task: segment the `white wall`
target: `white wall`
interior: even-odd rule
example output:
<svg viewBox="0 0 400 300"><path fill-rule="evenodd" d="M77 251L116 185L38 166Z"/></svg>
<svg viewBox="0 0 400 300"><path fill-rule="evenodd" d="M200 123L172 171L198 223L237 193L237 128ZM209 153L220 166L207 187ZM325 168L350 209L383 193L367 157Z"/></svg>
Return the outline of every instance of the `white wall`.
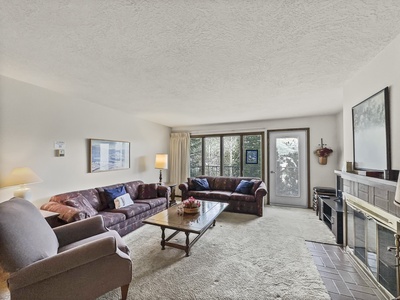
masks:
<svg viewBox="0 0 400 300"><path fill-rule="evenodd" d="M378 92L387 86L389 87L390 100L391 136L392 162L392 169L400 170L400 167L400 131L400 38L400 34L380 53L370 62L364 67L358 71L356 75L346 82L344 86L343 126L344 144L344 161L353 161L352 126L352 107Z"/></svg>
<svg viewBox="0 0 400 300"><path fill-rule="evenodd" d="M339 163L338 154L342 152L342 142L341 135L337 133L337 128L342 127L336 123L341 120L340 115L327 115L314 117L270 120L251 122L237 123L217 125L212 125L185 127L178 127L172 128L173 132L187 131L193 134L209 134L237 132L256 131L265 131L266 145L267 143L267 130L282 129L305 128L310 128L310 185L312 189L315 186L326 186L335 187L336 182L334 172L335 169L342 169ZM318 159L312 152L317 149L321 138L332 148L334 152L329 156L327 165L318 165ZM265 180L268 181L268 174L265 174ZM267 152L267 145L264 146ZM267 153L263 154L267 157ZM267 166L267 161L264 162Z"/></svg>
<svg viewBox="0 0 400 300"><path fill-rule="evenodd" d="M154 169L155 154L159 152L168 153L170 128L136 118L129 114L111 109L98 105L65 96L55 92L5 77L0 77L0 179L4 178L14 167L25 166L30 167L43 179L42 183L32 184L33 203L38 206L46 202L53 195L64 192L95 187L133 180L142 180L146 182L158 182L159 170ZM88 140L91 138L128 141L131 145L131 169L97 173L88 173ZM66 157L54 157L54 141L64 141L66 145ZM7 200L13 196L14 187L0 189L0 202ZM164 171L165 180L168 176Z"/></svg>

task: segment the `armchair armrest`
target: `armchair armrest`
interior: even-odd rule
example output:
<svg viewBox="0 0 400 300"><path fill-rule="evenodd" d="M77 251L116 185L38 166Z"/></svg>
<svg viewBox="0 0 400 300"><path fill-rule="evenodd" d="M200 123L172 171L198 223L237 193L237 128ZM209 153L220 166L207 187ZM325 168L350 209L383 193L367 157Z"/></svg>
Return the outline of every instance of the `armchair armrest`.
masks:
<svg viewBox="0 0 400 300"><path fill-rule="evenodd" d="M131 259L126 254L121 252L117 247L115 237L109 236L88 243L66 251L36 262L18 271L11 274L9 280L10 288L15 289L21 288L65 272L71 269L75 268L102 258L103 257L115 254L127 259Z"/></svg>
<svg viewBox="0 0 400 300"><path fill-rule="evenodd" d="M179 184L179 189L181 190L182 198L182 200L186 200L188 198L188 194L189 186L187 182L186 182Z"/></svg>
<svg viewBox="0 0 400 300"><path fill-rule="evenodd" d="M68 224L59 227L53 228L54 232L58 239L60 247L92 236L98 234L108 231L104 224L102 216L96 214L96 216Z"/></svg>

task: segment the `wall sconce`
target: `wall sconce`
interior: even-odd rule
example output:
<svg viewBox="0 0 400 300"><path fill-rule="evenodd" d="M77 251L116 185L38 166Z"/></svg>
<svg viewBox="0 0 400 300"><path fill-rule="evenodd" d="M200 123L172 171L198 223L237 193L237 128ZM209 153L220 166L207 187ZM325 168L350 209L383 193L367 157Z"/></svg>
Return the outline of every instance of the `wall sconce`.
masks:
<svg viewBox="0 0 400 300"><path fill-rule="evenodd" d="M160 169L159 183L162 184L162 170L164 169L168 169L168 154L156 154L155 163L155 169Z"/></svg>
<svg viewBox="0 0 400 300"><path fill-rule="evenodd" d="M14 196L20 198L28 200L32 199L31 198L31 193L30 188L26 187L27 184L31 184L35 183L42 182L41 178L33 172L33 170L27 167L14 168L11 173L4 180L1 185L2 188L5 187L15 186L20 185L19 189L14 191Z"/></svg>

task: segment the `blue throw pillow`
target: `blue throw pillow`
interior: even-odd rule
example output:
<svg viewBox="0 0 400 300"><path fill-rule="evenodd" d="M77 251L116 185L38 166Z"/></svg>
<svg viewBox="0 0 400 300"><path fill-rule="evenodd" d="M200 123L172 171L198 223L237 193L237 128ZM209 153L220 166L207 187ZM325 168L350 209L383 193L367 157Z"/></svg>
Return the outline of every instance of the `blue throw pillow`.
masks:
<svg viewBox="0 0 400 300"><path fill-rule="evenodd" d="M118 197L127 193L124 186L119 186L121 187L113 188L104 188L105 196L106 194L107 203L109 208L113 209L115 208L114 199Z"/></svg>
<svg viewBox="0 0 400 300"><path fill-rule="evenodd" d="M203 178L195 178L193 181L195 186L195 190L197 191L210 190L210 188L207 179Z"/></svg>
<svg viewBox="0 0 400 300"><path fill-rule="evenodd" d="M254 184L254 182L243 180L241 180L241 181L238 185L235 190L235 192L243 194L250 194L252 188Z"/></svg>

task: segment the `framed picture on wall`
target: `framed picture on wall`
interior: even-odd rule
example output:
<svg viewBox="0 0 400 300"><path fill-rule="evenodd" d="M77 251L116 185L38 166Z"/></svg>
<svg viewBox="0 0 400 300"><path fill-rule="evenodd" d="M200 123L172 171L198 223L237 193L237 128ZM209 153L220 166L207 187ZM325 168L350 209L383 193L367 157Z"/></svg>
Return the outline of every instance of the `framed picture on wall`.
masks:
<svg viewBox="0 0 400 300"><path fill-rule="evenodd" d="M258 150L246 150L246 164L258 164Z"/></svg>
<svg viewBox="0 0 400 300"><path fill-rule="evenodd" d="M377 171L391 170L390 131L389 91L387 86L386 88L378 92L352 108L353 122L353 149L354 169L358 170Z"/></svg>
<svg viewBox="0 0 400 300"><path fill-rule="evenodd" d="M107 171L125 169L130 169L130 142L120 141L105 140L95 139L90 139L90 171L91 173Z"/></svg>

